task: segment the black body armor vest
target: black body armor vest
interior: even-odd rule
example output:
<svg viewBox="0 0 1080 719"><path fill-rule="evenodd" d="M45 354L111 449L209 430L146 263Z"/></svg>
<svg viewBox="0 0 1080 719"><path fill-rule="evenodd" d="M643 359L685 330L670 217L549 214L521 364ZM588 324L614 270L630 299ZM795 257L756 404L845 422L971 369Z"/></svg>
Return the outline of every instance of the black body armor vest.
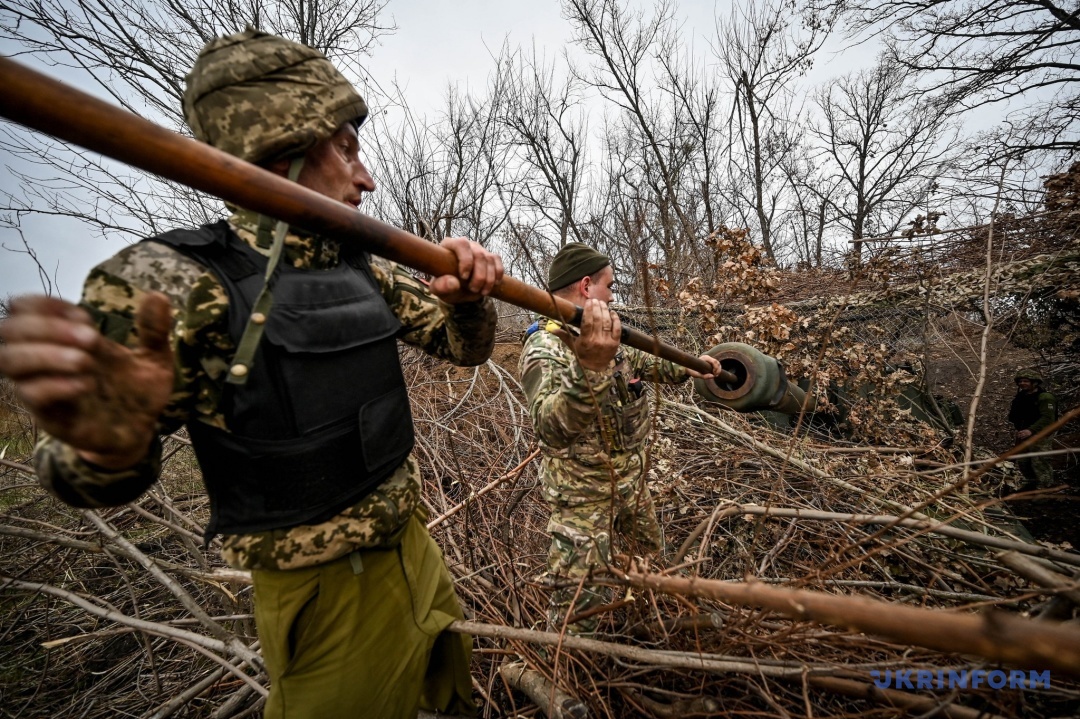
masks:
<svg viewBox="0 0 1080 719"><path fill-rule="evenodd" d="M1008 418L1017 430L1025 429L1037 422L1040 416L1038 399L1041 392L1030 393L1018 392L1012 401Z"/></svg>
<svg viewBox="0 0 1080 719"><path fill-rule="evenodd" d="M1049 394L1041 389L1033 393L1018 392L1011 403L1008 419L1017 430L1027 429L1039 421L1041 416L1040 401L1044 395ZM1056 409L1052 418L1057 419ZM1050 402L1054 401L1051 395Z"/></svg>
<svg viewBox="0 0 1080 719"><path fill-rule="evenodd" d="M187 425L211 503L211 518L205 534L245 534L326 521L365 497L399 467L414 445L412 417L395 341L402 325L384 301L365 255L328 270L298 270L282 261L273 287L274 303L245 385L226 384L221 409L230 433L193 420ZM218 278L229 297L228 328L234 343L238 343L263 282L267 259L238 238L224 221L191 230L176 230L154 238L207 267Z"/></svg>

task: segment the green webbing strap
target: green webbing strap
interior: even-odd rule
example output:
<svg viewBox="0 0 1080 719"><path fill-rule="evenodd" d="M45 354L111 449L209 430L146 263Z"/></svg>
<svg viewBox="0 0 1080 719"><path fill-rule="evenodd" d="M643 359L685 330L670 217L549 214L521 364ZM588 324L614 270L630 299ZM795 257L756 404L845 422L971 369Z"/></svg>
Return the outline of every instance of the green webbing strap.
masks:
<svg viewBox="0 0 1080 719"><path fill-rule="evenodd" d="M260 214L255 244L264 248L269 246L270 250L263 287L255 302L250 316L230 366L227 383L241 385L245 384L253 364L254 356L260 341L273 304L272 285L283 250L284 240L289 228L288 222L278 221L275 228L272 242L268 242L270 218ZM303 164L303 156L292 160L288 172L288 179L295 182Z"/></svg>
<svg viewBox="0 0 1080 719"><path fill-rule="evenodd" d="M256 244L260 249L269 250L272 246L272 237L271 232L274 228L276 224L275 220L269 216L260 214L257 219Z"/></svg>

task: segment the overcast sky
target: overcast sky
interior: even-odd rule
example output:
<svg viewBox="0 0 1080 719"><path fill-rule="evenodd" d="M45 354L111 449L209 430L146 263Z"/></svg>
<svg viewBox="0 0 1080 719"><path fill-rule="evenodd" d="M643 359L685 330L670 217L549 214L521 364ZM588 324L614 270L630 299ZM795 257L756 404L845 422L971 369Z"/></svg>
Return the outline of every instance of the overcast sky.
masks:
<svg viewBox="0 0 1080 719"><path fill-rule="evenodd" d="M403 89L407 104L418 114L438 110L448 83L460 84L463 89L482 90L499 49L507 39L512 46L533 44L549 58L555 58L569 40L570 26L562 17L557 0L524 3L508 1L468 0L390 0L387 11L397 24L398 32L384 38L367 65L373 78L387 88L394 80ZM77 299L87 270L123 247L124 238L95 238L77 222L50 218L29 218L24 222L25 234L46 270L57 278L55 291L66 299ZM8 249L0 250L0 297L42 291L35 263L27 256L14 251L22 248L22 240L15 232L0 230L0 242ZM699 52L704 53L714 32L714 19L718 11L725 19L730 12L728 0L722 0L718 5L711 0L681 0L678 13ZM813 74L822 78L848 71L872 53L862 48L844 53L842 57L822 55L817 62ZM5 169L0 168L0 187L10 189L15 181ZM0 42L0 54L12 54L16 49ZM8 165L12 159L4 157L1 164ZM56 69L46 71L56 76Z"/></svg>

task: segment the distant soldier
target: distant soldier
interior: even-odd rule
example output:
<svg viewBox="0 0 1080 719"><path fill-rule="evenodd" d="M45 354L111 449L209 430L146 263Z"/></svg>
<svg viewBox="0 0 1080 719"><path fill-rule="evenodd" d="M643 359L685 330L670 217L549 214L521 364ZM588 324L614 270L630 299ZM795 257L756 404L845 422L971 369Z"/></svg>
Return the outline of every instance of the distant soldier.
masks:
<svg viewBox="0 0 1080 719"><path fill-rule="evenodd" d="M547 529L553 534L549 555L549 578L554 582L575 582L610 561L613 534L637 541L648 550L660 549L661 537L652 498L646 485L646 447L651 427L651 398L644 382L680 383L696 373L632 348L620 346L621 320L607 305L613 298L614 273L608 257L580 243L569 243L556 255L549 270L548 288L556 295L585 308L580 333L563 329L558 323L540 320L527 329L519 367L533 425L543 453L541 472L543 495L553 511ZM579 615L604 602L601 593L586 585L571 609L577 586L565 586L553 591L548 627L559 630L568 616ZM592 633L597 625L596 617L586 617L567 626L572 633ZM717 360L704 355L703 359L720 371Z"/></svg>
<svg viewBox="0 0 1080 719"><path fill-rule="evenodd" d="M1014 379L1018 388L1016 395L1012 402L1008 418L1016 430L1016 440L1018 444L1052 424L1057 419L1056 400L1053 394L1042 389L1043 379L1036 370L1022 370L1016 374ZM1030 458L1020 459L1019 466L1021 472L1028 481L1027 486L1033 485L1038 488L1046 488L1052 485L1052 469L1047 456L1036 456ZM1050 451L1052 434L1038 442L1027 450L1028 454Z"/></svg>

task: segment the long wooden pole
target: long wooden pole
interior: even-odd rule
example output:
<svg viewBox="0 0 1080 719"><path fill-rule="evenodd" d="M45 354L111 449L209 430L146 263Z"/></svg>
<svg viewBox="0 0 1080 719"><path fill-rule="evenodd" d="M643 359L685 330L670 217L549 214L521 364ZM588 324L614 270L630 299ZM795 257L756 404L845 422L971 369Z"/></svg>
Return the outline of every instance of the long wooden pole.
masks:
<svg viewBox="0 0 1080 719"><path fill-rule="evenodd" d="M456 273L456 261L452 252L216 149L166 129L7 58L0 58L0 88L4 88L0 116L28 127L257 212L353 246L435 276ZM506 276L492 294L502 301L580 327L582 309L549 293ZM621 342L701 373L711 372L710 365L698 357L624 325ZM723 371L720 381L737 383L735 376Z"/></svg>
<svg viewBox="0 0 1080 719"><path fill-rule="evenodd" d="M1001 612L964 613L925 609L853 596L830 595L823 592L778 588L755 582L733 582L632 572L623 577L630 586L676 595L709 599L736 605L762 607L794 618L839 626L884 637L890 640L940 651L974 655L995 661L1032 669L1049 670L1080 677L1080 628L1057 622L1032 621Z"/></svg>

